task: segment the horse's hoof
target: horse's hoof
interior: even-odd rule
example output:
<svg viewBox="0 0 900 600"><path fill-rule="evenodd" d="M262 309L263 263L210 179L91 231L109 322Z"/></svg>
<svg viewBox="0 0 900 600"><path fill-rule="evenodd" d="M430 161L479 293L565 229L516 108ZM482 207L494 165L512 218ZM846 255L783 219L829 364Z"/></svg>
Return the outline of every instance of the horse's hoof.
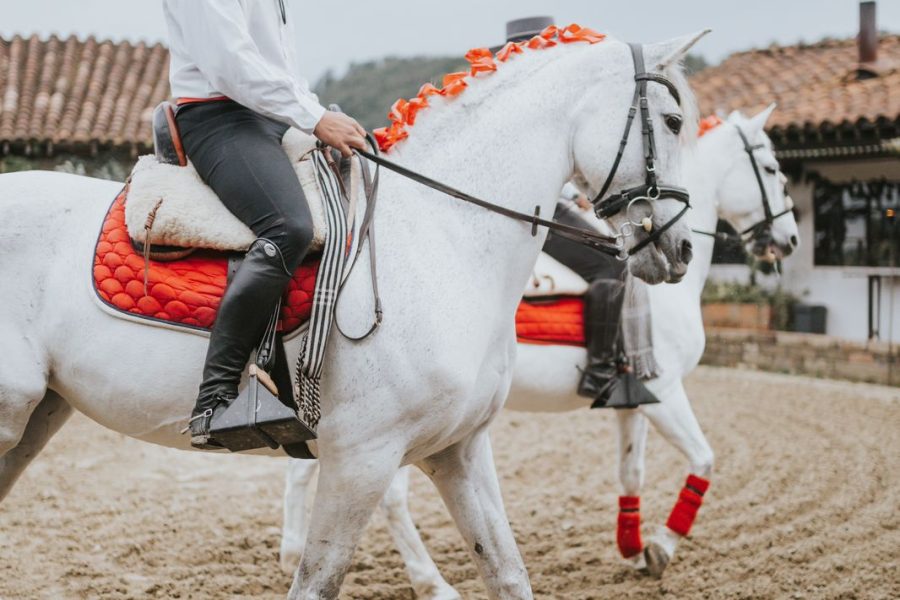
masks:
<svg viewBox="0 0 900 600"><path fill-rule="evenodd" d="M644 549L644 557L648 573L653 577L657 579L661 579L664 572L670 561L670 556L661 545L651 541Z"/></svg>

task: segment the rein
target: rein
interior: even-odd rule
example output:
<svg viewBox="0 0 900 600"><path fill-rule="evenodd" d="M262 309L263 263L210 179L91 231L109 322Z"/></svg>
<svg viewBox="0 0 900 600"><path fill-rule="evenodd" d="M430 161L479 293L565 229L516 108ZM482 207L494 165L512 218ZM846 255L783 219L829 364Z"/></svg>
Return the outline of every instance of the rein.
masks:
<svg viewBox="0 0 900 600"><path fill-rule="evenodd" d="M770 202L754 152L765 147L763 143L751 145L746 135L738 125L734 124L744 146L744 150L750 161L760 192L765 218L735 234L724 232L714 232L692 229L693 233L704 235L723 241L747 242L761 237L769 230L776 219L793 211L793 207L786 208L777 214L773 214Z"/></svg>
<svg viewBox="0 0 900 600"><path fill-rule="evenodd" d="M536 207L533 214L516 211L473 196L448 185L425 176L384 158L378 154L362 150L356 150L357 153L378 165L425 186L466 202L473 204L506 217L531 224L531 235L536 236L539 225L546 227L558 235L611 255L618 256L622 254L622 236L609 236L598 232L545 219L540 217L540 207ZM376 179L379 174L376 167Z"/></svg>
<svg viewBox="0 0 900 600"><path fill-rule="evenodd" d="M379 155L377 146L369 139L373 151L355 150L358 154L377 164L374 180L378 180L378 168L383 167L422 185L512 219L531 224L532 237L537 235L537 227L542 226L562 237L624 260L657 240L683 216L690 207L688 191L683 188L659 185L655 169L656 147L647 94L647 82L654 82L665 86L680 106L681 100L677 87L669 80L661 75L646 72L642 44L630 43L630 48L635 69L635 90L624 133L611 169L600 191L592 202L598 217L604 219L616 214L624 209L629 210L640 200L649 202L665 198L677 199L685 204L684 208L667 223L651 231L647 237L628 250L624 250L624 238L633 234L633 229L639 223L631 223L630 231L611 236L587 229L568 225L541 218L539 205L533 214L519 212L479 198L404 167ZM605 199L619 166L627 144L631 128L638 110L641 114L643 147L647 175L645 184L624 190Z"/></svg>

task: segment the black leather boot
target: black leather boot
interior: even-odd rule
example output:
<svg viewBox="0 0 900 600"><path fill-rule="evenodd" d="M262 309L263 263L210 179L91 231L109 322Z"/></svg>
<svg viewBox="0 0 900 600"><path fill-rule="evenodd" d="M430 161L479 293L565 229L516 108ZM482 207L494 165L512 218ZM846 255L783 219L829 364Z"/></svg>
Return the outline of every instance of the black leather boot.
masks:
<svg viewBox="0 0 900 600"><path fill-rule="evenodd" d="M585 297L585 309L584 318L588 357L588 363L582 374L578 389L578 394L589 398L600 399L618 372L620 321L625 289L624 282L619 279L598 279L592 282Z"/></svg>
<svg viewBox="0 0 900 600"><path fill-rule="evenodd" d="M221 301L211 335L198 396L189 424L192 446L205 449L221 447L209 435L210 423L215 412L224 409L238 394L238 386L243 371L253 350L259 342L291 275L277 246L267 239L259 238L252 244L229 284Z"/></svg>

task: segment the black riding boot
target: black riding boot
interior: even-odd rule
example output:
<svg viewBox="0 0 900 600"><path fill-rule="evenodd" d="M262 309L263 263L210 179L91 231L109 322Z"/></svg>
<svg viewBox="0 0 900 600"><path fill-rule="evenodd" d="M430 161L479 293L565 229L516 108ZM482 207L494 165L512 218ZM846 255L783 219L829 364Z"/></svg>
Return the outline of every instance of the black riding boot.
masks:
<svg viewBox="0 0 900 600"><path fill-rule="evenodd" d="M618 372L619 338L620 317L624 300L624 282L619 279L598 279L592 282L586 294L584 318L588 355L588 363L582 374L578 389L579 395L600 400L607 388Z"/></svg>
<svg viewBox="0 0 900 600"><path fill-rule="evenodd" d="M621 340L621 314L624 301L625 283L619 279L600 279L593 282L586 296L585 309L586 336L589 356L587 368L583 372L578 391L580 395L595 398L591 408L635 408L643 404L659 402L635 375L623 350Z"/></svg>
<svg viewBox="0 0 900 600"><path fill-rule="evenodd" d="M291 277L277 245L261 237L252 244L228 286L221 301L211 335L198 397L189 424L192 446L200 448L220 447L208 436L213 413L220 407L225 408L238 394L238 386L243 371L254 348L258 344L275 307Z"/></svg>

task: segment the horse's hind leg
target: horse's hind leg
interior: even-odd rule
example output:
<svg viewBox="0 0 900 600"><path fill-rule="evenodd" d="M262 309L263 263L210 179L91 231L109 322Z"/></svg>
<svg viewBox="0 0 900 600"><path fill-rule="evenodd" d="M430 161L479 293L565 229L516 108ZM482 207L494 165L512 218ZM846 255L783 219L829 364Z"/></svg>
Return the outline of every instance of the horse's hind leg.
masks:
<svg viewBox="0 0 900 600"><path fill-rule="evenodd" d="M55 392L47 390L45 396L31 414L29 418L23 434L16 445L0 458L0 502L4 499L20 475L71 415L73 411L67 402Z"/></svg>
<svg viewBox="0 0 900 600"><path fill-rule="evenodd" d="M653 576L660 577L673 556L676 547L681 538L688 535L709 484L714 462L714 454L699 425L689 402L682 382L679 381L668 389L661 403L643 406L642 410L662 436L685 455L689 462L689 474L665 526L660 528L650 539L644 553L648 569Z"/></svg>
<svg viewBox="0 0 900 600"><path fill-rule="evenodd" d="M640 494L644 482L645 466L645 454L647 434L647 420L637 409L615 411L619 429L619 477L622 488L622 494L619 498L619 511L617 519L617 545L622 556L635 568L644 568L643 545L641 534Z"/></svg>
<svg viewBox="0 0 900 600"><path fill-rule="evenodd" d="M280 566L285 573L291 574L296 570L301 558L309 527L309 515L315 491L315 479L318 472L318 461L310 460L290 459L286 476L282 536L280 550Z"/></svg>
<svg viewBox="0 0 900 600"><path fill-rule="evenodd" d="M450 512L483 579L490 598L517 599L532 599L533 595L525 566L519 552L504 508L487 431L482 429L469 438L422 462L422 469L432 478Z"/></svg>
<svg viewBox="0 0 900 600"><path fill-rule="evenodd" d="M397 474L388 489L381 503L386 515L391 535L400 553L414 590L416 598L423 600L457 600L461 597L443 578L429 554L417 530L409 512L408 497L410 467L404 467Z"/></svg>

